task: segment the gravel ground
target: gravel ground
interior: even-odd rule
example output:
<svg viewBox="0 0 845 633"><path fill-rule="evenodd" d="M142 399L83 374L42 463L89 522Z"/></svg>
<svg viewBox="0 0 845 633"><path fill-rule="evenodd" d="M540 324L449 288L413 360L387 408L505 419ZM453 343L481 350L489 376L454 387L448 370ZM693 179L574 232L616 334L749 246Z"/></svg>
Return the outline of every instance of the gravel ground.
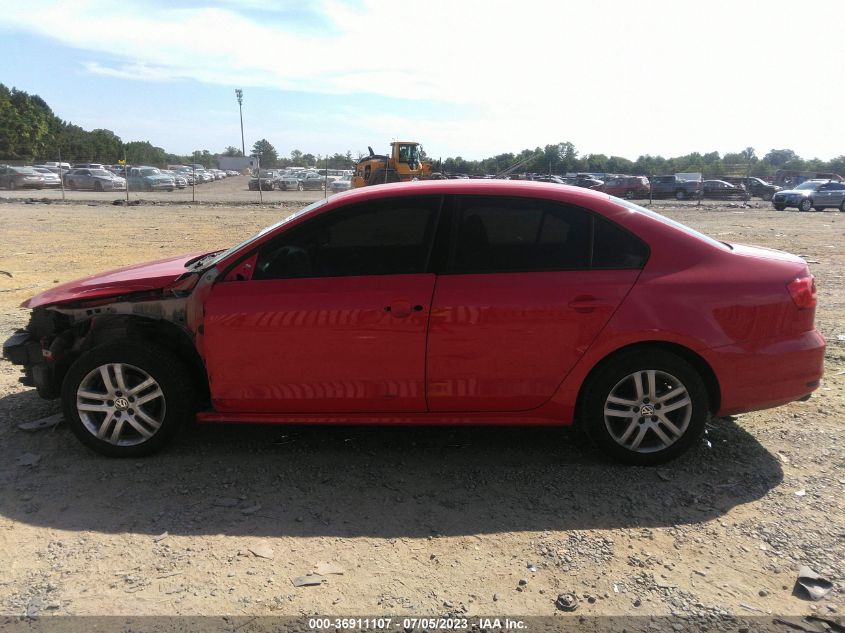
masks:
<svg viewBox="0 0 845 633"><path fill-rule="evenodd" d="M574 433L557 429L345 428L199 426L190 429L166 452L145 460L107 460L83 448L64 427L27 433L16 426L59 410L17 383L18 369L0 361L0 614L463 614L553 615L558 593L574 593L583 615L715 615L806 614L842 618L845 556L845 214L775 212L765 203L680 204L666 202L656 209L720 239L781 248L807 257L818 280L820 305L816 322L829 341L823 385L810 401L712 422L705 441L683 458L660 468L630 468L608 462ZM124 264L229 245L322 193L268 193L273 205L248 205L258 193L233 190L247 181L235 178L196 189L206 204L111 206L115 194L77 193L79 204L23 204L22 197L56 197L56 192L18 193L0 199L0 248L0 282L0 337L4 338L28 318L18 303L53 284ZM791 595L799 565L807 564L836 584L827 598L814 604ZM322 585L295 587L291 579L322 570ZM176 200L189 192L144 195L145 200ZM224 205L225 187L238 205ZM34 465L18 464L28 453Z"/></svg>

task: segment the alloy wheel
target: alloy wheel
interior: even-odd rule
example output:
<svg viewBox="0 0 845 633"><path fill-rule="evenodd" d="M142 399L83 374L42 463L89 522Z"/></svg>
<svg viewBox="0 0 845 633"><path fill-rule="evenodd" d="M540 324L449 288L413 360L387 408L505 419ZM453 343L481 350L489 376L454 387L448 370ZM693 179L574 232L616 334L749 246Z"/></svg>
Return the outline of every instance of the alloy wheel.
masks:
<svg viewBox="0 0 845 633"><path fill-rule="evenodd" d="M108 363L100 366L89 372L79 385L76 396L76 407L81 421L88 432L99 439L117 446L133 446L147 441L158 431L165 417L166 410L164 394L158 382L145 371L135 366L123 363Z"/></svg>
<svg viewBox="0 0 845 633"><path fill-rule="evenodd" d="M625 449L639 453L651 453L664 450L679 440L688 429L692 415L692 400L686 388L678 378L664 371L651 369L637 371L626 376L611 389L604 406L604 420L607 431L614 441Z"/></svg>

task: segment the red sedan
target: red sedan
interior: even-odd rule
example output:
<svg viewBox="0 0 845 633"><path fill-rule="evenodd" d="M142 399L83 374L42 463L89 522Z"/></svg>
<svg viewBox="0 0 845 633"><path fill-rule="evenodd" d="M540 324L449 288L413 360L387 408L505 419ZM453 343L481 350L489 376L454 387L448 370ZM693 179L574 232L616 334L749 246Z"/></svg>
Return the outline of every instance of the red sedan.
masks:
<svg viewBox="0 0 845 633"><path fill-rule="evenodd" d="M26 368L24 381L46 398L61 397L69 426L85 444L109 456L135 456L157 450L193 415L201 422L569 425L578 422L612 456L634 464L654 464L680 455L700 437L708 414L725 415L772 407L811 396L822 376L825 340L814 327L816 288L804 259L766 248L719 242L656 213L607 195L579 188L530 182L458 180L394 184L351 191L313 204L229 250L138 265L58 286L26 301L32 320L4 344L4 356Z"/></svg>

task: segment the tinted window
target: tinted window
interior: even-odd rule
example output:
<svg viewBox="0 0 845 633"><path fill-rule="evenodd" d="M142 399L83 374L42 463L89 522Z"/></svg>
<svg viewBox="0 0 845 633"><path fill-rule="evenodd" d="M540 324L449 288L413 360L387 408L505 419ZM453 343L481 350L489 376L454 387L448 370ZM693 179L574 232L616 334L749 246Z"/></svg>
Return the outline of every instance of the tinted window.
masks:
<svg viewBox="0 0 845 633"><path fill-rule="evenodd" d="M316 218L290 230L261 248L253 279L269 279L422 273L426 271L440 203L440 197L414 198L409 197L359 204Z"/></svg>
<svg viewBox="0 0 845 633"><path fill-rule="evenodd" d="M648 257L649 251L647 246L643 241L614 224L595 215L592 267L600 269L637 269L643 267Z"/></svg>
<svg viewBox="0 0 845 633"><path fill-rule="evenodd" d="M486 197L467 197L460 199L457 223L457 238L452 270L458 273L487 273L582 269L588 266L589 248L590 215L586 210L532 199L506 199Z"/></svg>

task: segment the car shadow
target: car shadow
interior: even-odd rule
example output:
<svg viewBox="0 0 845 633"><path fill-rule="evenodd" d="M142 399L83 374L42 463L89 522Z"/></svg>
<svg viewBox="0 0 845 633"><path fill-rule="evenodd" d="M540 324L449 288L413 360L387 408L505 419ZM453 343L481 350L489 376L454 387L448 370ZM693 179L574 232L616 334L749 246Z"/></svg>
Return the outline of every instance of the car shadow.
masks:
<svg viewBox="0 0 845 633"><path fill-rule="evenodd" d="M0 514L9 520L61 530L195 535L210 534L283 536L418 537L524 531L659 527L707 521L762 497L784 479L779 461L732 419L713 420L705 440L678 460L660 467L629 467L609 461L575 431L547 428L350 426L346 427L190 425L169 449L150 458L117 460L99 456L79 444L65 425L36 432L19 431L16 425L49 412L51 404L41 402L31 390L0 397ZM18 458L27 452L41 457L36 466L18 465Z"/></svg>

